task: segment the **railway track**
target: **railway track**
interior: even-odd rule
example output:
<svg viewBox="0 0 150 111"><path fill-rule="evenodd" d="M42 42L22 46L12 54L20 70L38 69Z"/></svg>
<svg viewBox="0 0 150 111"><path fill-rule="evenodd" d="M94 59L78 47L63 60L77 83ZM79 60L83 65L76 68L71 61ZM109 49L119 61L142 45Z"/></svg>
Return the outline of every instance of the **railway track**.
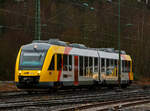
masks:
<svg viewBox="0 0 150 111"><path fill-rule="evenodd" d="M75 107L72 107L64 109L60 109L59 111L70 111L81 110L85 110L83 111L90 110L88 111L92 110L95 111L93 110L102 111L106 111L110 110L110 109L115 111L120 109L126 107L137 105L146 103L150 103L150 97L141 97L137 98L133 98L120 100L111 101L103 102L99 102L87 104Z"/></svg>
<svg viewBox="0 0 150 111"><path fill-rule="evenodd" d="M50 94L46 92L37 93L33 94L29 94L26 92L20 92L16 91L18 92L13 92L5 93L0 95L0 101L5 101L9 100L9 101L14 98L17 100L17 99L24 98L28 98L26 99L30 100L34 98L38 98L41 99L41 97L46 96L52 99L52 98L59 97L63 97L67 95L68 96L73 96L78 97L77 95L81 96L80 95L83 97L84 96L89 96L87 97L91 96L96 95L98 96L103 95L107 94L106 95L111 93L111 94L116 92L118 90L106 89L101 89L103 90L90 91L89 93L89 90L81 90L83 91L79 90L75 91L69 90L71 91L67 90L68 91L64 90L66 91L60 91L56 93ZM128 92L129 90L126 90L128 89L122 91L129 93ZM129 91L137 91L135 90L131 90ZM20 102L22 102L21 100Z"/></svg>
<svg viewBox="0 0 150 111"><path fill-rule="evenodd" d="M66 94L68 95L74 93L88 93L89 90L88 89L84 89L82 90L78 90L74 92L73 90L61 90L57 92L53 93L45 92L41 92L30 94L29 94L25 91L6 91L0 92L0 99L5 99L10 98L8 99L13 98L19 98L23 96L24 97L28 97L39 96L46 95L44 96L49 95L53 95L51 96L56 95L66 95ZM109 91L113 91L117 89L111 89L103 88L100 90L94 90L95 92L100 93L107 93ZM125 92L127 89L127 91L131 90L142 89L142 88L136 85L131 85L131 86L125 89Z"/></svg>
<svg viewBox="0 0 150 111"><path fill-rule="evenodd" d="M74 93L69 95L57 96L59 95L52 96L48 96L46 95L38 97L33 96L32 98L28 98L16 99L15 102L13 98L13 100L1 101L0 104L0 109L6 110L9 109L16 109L28 107L34 106L35 107L48 107L60 105L68 105L77 104L94 103L96 102L100 103L112 101L119 101L127 99L125 98L132 99L133 97L136 98L140 98L144 99L149 98L150 100L150 91L148 90L138 90L136 91L132 91L114 92L111 91L106 93L101 93L101 94L97 92L93 93L85 93L87 94L81 93L76 94Z"/></svg>

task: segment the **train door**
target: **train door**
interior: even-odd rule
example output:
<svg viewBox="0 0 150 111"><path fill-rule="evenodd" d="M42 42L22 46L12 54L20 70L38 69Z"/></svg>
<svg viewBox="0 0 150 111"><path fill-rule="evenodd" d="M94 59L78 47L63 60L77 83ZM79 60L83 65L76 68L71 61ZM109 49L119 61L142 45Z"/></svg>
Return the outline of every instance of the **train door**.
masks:
<svg viewBox="0 0 150 111"><path fill-rule="evenodd" d="M74 85L78 85L79 84L78 79L78 56L74 56Z"/></svg>
<svg viewBox="0 0 150 111"><path fill-rule="evenodd" d="M70 55L64 54L63 57L63 77L64 85L74 85L72 83L73 79L73 75L72 66L72 55Z"/></svg>

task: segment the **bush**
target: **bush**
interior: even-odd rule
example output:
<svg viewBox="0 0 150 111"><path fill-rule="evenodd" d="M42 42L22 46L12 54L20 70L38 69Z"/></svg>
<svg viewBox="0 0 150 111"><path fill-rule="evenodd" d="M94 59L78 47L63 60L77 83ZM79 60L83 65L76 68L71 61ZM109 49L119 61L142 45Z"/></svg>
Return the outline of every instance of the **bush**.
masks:
<svg viewBox="0 0 150 111"><path fill-rule="evenodd" d="M4 3L6 0L0 0L0 4Z"/></svg>
<svg viewBox="0 0 150 111"><path fill-rule="evenodd" d="M4 6L4 3L8 0L0 0L0 8Z"/></svg>

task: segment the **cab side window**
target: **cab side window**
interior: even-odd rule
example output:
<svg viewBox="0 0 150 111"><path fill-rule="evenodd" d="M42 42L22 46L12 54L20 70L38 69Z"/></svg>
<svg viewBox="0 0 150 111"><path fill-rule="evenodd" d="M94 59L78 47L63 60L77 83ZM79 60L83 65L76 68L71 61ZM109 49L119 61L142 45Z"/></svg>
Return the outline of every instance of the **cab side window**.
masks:
<svg viewBox="0 0 150 111"><path fill-rule="evenodd" d="M54 70L55 68L55 55L53 55L51 60L50 65L48 69L49 70Z"/></svg>
<svg viewBox="0 0 150 111"><path fill-rule="evenodd" d="M61 70L62 68L62 55L61 54L57 54L57 70Z"/></svg>
<svg viewBox="0 0 150 111"><path fill-rule="evenodd" d="M127 71L130 72L131 72L131 61L128 61L127 65L128 63L128 67Z"/></svg>

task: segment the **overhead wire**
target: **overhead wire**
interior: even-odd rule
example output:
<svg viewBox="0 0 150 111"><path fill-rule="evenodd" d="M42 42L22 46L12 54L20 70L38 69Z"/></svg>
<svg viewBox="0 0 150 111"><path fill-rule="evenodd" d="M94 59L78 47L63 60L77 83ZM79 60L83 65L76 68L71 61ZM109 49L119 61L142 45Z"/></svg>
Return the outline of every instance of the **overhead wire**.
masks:
<svg viewBox="0 0 150 111"><path fill-rule="evenodd" d="M35 19L35 17L33 16L28 15L16 12L17 11L12 11L5 9L0 8L0 11L2 11L13 14L21 16L29 17L30 18ZM59 15L65 13L65 11L69 10L71 7L68 7L62 11L58 13L54 16L48 19L47 22L49 22L49 21L54 19ZM84 7L84 6L78 3L71 3L74 4L78 6ZM121 16L120 15L121 19L125 19L129 20L129 18L127 17ZM112 14L114 16L118 17L118 14L116 14L108 12L108 14ZM117 5L119 3L116 3L112 2L111 4ZM126 6L121 4L121 6L128 7ZM134 7L133 10L134 8L137 9L141 9L139 8ZM144 24L149 26L150 26L150 24ZM96 8L95 11L98 11ZM129 7L127 8L132 8L130 7ZM108 9L107 8L107 10L108 10ZM105 13L106 13L106 12L105 11Z"/></svg>
<svg viewBox="0 0 150 111"><path fill-rule="evenodd" d="M5 11L3 12L11 13L16 15L25 16L31 18L35 18L35 17L24 14L19 13L17 12L4 9L0 9L0 11ZM47 20L48 21L52 20L58 16L59 15L65 13L65 11L69 10L71 7L72 6L68 7L64 10L61 12L57 14L53 17ZM11 29L20 30L20 28L18 28L10 26L3 26ZM124 18L125 19L129 19L126 17L122 17L121 15L121 19ZM112 13L112 15L117 16L119 15ZM82 6L81 4L77 4L75 5ZM112 3L116 5L119 3ZM96 11L98 11L97 9ZM137 9L137 8L136 7L136 9ZM59 23L58 22L58 24L59 24ZM145 25L145 24L144 23L144 25ZM146 23L146 25L147 25L147 24ZM149 24L148 25L149 27ZM22 29L23 29L23 28L22 27Z"/></svg>
<svg viewBox="0 0 150 111"><path fill-rule="evenodd" d="M16 12L17 11L12 11L5 9L0 8L0 12L1 11L9 13L16 15L27 17L31 18L35 18L35 17L28 15Z"/></svg>

